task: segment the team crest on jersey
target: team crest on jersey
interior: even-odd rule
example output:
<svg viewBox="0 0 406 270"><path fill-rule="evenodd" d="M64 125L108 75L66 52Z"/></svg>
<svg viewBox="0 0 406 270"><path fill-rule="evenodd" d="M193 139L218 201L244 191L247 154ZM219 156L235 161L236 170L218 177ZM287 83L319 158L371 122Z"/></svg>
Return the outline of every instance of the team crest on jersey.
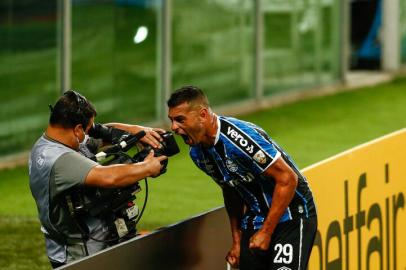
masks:
<svg viewBox="0 0 406 270"><path fill-rule="evenodd" d="M266 161L266 156L262 150L258 150L260 151L257 151L253 157L254 160L261 164L265 164L267 160Z"/></svg>
<svg viewBox="0 0 406 270"><path fill-rule="evenodd" d="M230 172L236 172L238 170L238 166L234 161L230 159L226 159L226 166Z"/></svg>

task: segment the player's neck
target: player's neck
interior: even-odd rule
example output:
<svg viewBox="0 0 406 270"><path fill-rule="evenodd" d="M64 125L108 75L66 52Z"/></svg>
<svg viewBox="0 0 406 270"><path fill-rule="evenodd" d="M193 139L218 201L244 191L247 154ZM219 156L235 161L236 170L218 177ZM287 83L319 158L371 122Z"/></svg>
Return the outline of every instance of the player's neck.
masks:
<svg viewBox="0 0 406 270"><path fill-rule="evenodd" d="M207 124L205 138L204 142L202 144L206 147L214 146L215 142L216 142L216 138L219 126L218 125L217 116L215 113L211 113L210 116L210 118Z"/></svg>

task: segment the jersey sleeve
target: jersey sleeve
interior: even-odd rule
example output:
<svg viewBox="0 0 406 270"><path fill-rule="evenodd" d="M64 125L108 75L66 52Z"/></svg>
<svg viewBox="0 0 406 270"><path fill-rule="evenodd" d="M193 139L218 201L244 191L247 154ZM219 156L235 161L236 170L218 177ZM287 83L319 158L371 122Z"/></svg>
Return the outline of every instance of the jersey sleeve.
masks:
<svg viewBox="0 0 406 270"><path fill-rule="evenodd" d="M260 174L273 164L281 155L281 154L265 132L258 127L252 124L243 122L234 122L226 120L223 120L221 124L221 131L228 141L230 143L234 146L235 150L239 157L240 160L241 158L248 167L251 163L251 168L255 173Z"/></svg>
<svg viewBox="0 0 406 270"><path fill-rule="evenodd" d="M86 178L89 172L94 166L99 164L85 157L78 153L74 152L69 152L59 157L56 161L52 169L51 173L54 177L54 180L57 191L61 192L75 186L83 185Z"/></svg>

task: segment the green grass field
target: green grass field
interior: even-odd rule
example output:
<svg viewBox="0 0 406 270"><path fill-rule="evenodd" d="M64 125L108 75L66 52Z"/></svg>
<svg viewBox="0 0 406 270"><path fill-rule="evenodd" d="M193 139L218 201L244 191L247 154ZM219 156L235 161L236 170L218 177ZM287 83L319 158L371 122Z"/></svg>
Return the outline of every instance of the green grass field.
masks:
<svg viewBox="0 0 406 270"><path fill-rule="evenodd" d="M406 78L399 78L390 83L371 88L365 88L358 91L341 93L336 95L318 98L242 116L240 118L259 124L292 156L301 168L336 154L357 145L406 126ZM0 228L2 239L0 246L0 269L49 269L44 250L44 243L39 229L34 202L29 192L27 171L25 167L0 171ZM221 192L211 180L195 168L187 155L187 149L179 140L182 153L170 159L167 174L149 181L150 190L147 208L138 227L139 230L150 230L179 221L222 204Z"/></svg>

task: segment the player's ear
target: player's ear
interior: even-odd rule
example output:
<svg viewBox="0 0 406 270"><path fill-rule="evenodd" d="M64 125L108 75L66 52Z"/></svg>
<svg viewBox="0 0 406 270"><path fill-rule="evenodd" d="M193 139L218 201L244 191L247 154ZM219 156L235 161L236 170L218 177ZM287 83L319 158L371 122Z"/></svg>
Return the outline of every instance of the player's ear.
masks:
<svg viewBox="0 0 406 270"><path fill-rule="evenodd" d="M208 115L208 109L205 107L201 107L199 112L199 116L203 118L206 118Z"/></svg>

